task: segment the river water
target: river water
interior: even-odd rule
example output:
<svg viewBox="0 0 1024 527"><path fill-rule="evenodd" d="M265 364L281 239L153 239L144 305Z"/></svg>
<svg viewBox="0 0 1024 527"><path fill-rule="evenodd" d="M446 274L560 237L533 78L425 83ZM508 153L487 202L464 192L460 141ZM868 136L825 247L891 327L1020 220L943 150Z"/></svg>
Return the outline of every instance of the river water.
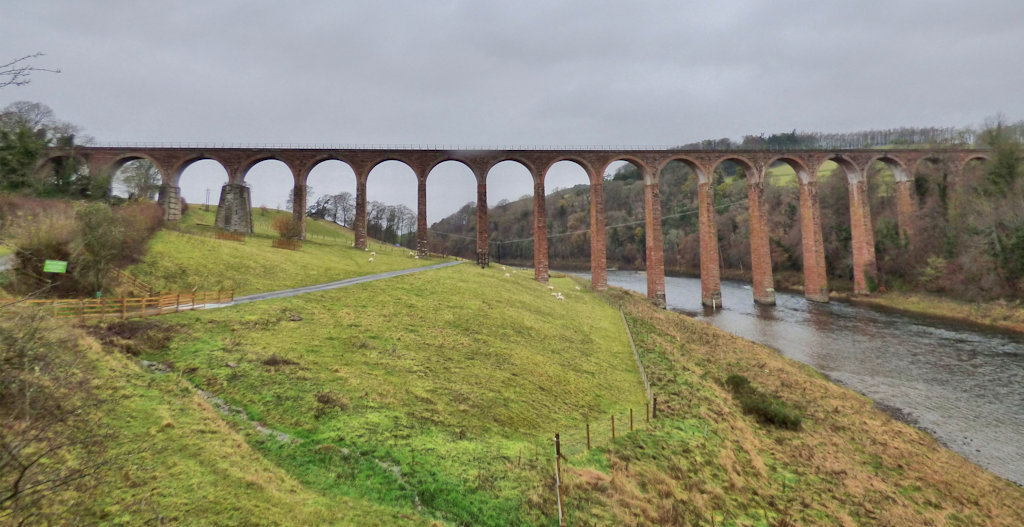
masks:
<svg viewBox="0 0 1024 527"><path fill-rule="evenodd" d="M776 293L777 305L769 307L754 304L750 285L737 282L722 282L723 308L712 310L700 304L700 282L698 278L665 277L668 308L682 312L734 334L779 350L782 354L809 365L839 383L870 397L881 406L898 409L902 419L928 432L965 458L1015 483L1024 485L1024 335L1010 334L840 302L822 304L806 301L801 295ZM646 293L646 276L641 272L609 271L608 284Z"/></svg>

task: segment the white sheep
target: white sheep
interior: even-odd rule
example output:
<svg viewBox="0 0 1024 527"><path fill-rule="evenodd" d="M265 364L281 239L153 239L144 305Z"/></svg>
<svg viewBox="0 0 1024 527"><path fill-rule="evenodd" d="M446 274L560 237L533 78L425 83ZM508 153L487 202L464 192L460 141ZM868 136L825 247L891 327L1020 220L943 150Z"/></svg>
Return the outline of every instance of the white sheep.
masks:
<svg viewBox="0 0 1024 527"><path fill-rule="evenodd" d="M581 289L578 285L577 287L576 285L575 290L580 291Z"/></svg>
<svg viewBox="0 0 1024 527"><path fill-rule="evenodd" d="M501 268L504 272L506 270L506 266L502 266Z"/></svg>
<svg viewBox="0 0 1024 527"><path fill-rule="evenodd" d="M565 300L564 296L560 293L558 293L556 299L560 301L564 301Z"/></svg>
<svg viewBox="0 0 1024 527"><path fill-rule="evenodd" d="M549 290L553 290L554 288L554 286L549 285L548 288Z"/></svg>
<svg viewBox="0 0 1024 527"><path fill-rule="evenodd" d="M509 277L512 276L508 273L505 273L504 275L505 277Z"/></svg>
<svg viewBox="0 0 1024 527"><path fill-rule="evenodd" d="M368 260L368 262L372 263L374 260L373 256L372 258L371 256Z"/></svg>
<svg viewBox="0 0 1024 527"><path fill-rule="evenodd" d="M374 251L370 253L372 257L373 256L376 256L376 252Z"/></svg>

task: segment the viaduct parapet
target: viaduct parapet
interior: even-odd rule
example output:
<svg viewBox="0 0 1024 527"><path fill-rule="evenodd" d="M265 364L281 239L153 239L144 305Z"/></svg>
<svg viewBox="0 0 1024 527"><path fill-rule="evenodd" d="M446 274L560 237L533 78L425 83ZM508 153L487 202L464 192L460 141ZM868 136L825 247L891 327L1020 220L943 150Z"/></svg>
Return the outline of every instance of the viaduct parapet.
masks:
<svg viewBox="0 0 1024 527"><path fill-rule="evenodd" d="M457 161L468 167L477 179L477 254L488 254L486 185L489 169L506 160L520 163L531 173L534 185L534 267L536 279L545 283L549 278L544 177L555 162L570 161L584 168L590 181L590 225L592 288L599 290L607 289L605 217L602 175L613 162L628 161L643 172L646 233L647 296L659 305L665 306L665 283L659 181L661 171L669 162L684 162L697 175L702 303L721 307L719 255L711 175L720 163L731 161L743 169L747 181L754 302L774 305L775 299L768 228L763 208L766 169L776 163L786 163L798 174L805 294L809 300L824 302L829 299L817 188L818 171L825 162L835 162L848 180L855 294L869 293L869 281L877 272L867 188L867 168L877 161L888 165L895 174L899 231L911 241L913 218L912 176L924 160L945 160L961 170L971 161L989 159L988 151L962 148L796 150L552 149L464 150L385 148L290 148L105 146L50 150L46 163L56 158L76 157L94 174L111 174L131 160L146 159L155 165L163 178L158 198L168 221L177 221L181 217L179 180L184 169L198 160L211 159L223 165L229 177L221 192L216 221L218 227L235 232L252 232L251 198L244 178L253 165L266 160L279 160L289 167L293 178L292 211L305 234L306 181L313 168L324 161L337 160L348 164L356 175L355 247L367 247L367 179L374 166L391 159L407 164L416 174L418 193L417 250L424 255L427 250L426 184L432 169L444 161Z"/></svg>

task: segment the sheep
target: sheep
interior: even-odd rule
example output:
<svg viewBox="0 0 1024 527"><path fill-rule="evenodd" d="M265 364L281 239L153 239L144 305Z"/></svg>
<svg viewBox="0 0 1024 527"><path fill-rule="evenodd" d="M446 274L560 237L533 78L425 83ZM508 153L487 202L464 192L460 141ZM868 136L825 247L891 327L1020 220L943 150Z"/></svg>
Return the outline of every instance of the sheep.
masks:
<svg viewBox="0 0 1024 527"><path fill-rule="evenodd" d="M549 290L553 290L554 288L554 286L549 285L548 288Z"/></svg>
<svg viewBox="0 0 1024 527"><path fill-rule="evenodd" d="M373 256L376 256L376 252L374 251L370 253L372 257Z"/></svg>
<svg viewBox="0 0 1024 527"><path fill-rule="evenodd" d="M581 289L578 285L577 287L576 285L575 290L580 291Z"/></svg>
<svg viewBox="0 0 1024 527"><path fill-rule="evenodd" d="M509 277L512 276L508 273L505 273L504 275L505 277Z"/></svg>
<svg viewBox="0 0 1024 527"><path fill-rule="evenodd" d="M371 256L368 260L369 263L372 263L374 260L373 256L372 258Z"/></svg>
<svg viewBox="0 0 1024 527"><path fill-rule="evenodd" d="M558 293L556 299L560 301L564 301L565 299L565 297L560 293Z"/></svg>
<svg viewBox="0 0 1024 527"><path fill-rule="evenodd" d="M506 266L502 266L501 268L504 272L506 270Z"/></svg>

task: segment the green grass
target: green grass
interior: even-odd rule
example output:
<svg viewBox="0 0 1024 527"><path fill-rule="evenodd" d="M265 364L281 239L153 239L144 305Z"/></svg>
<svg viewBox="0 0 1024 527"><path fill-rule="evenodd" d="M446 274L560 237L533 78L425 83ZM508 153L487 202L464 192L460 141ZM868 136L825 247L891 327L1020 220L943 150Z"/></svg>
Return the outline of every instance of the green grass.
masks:
<svg viewBox="0 0 1024 527"><path fill-rule="evenodd" d="M525 270L506 277L498 266L485 270L465 265L320 293L214 311L185 313L160 319L183 332L167 349L144 356L151 361L169 361L196 386L215 393L267 425L304 440L296 446L265 437L250 441L262 454L319 494L369 500L387 506L418 514L459 524L506 525L553 512L530 510L525 501L541 488L551 457L551 436L562 432L567 452L584 450L584 424L618 415L620 436L628 429L628 408L634 408L639 422L646 398L618 311L567 277L554 277L550 283L568 299L559 302ZM318 393L344 403L339 407L318 403ZM594 443L608 443L607 433L594 429ZM264 365L270 356L289 365Z"/></svg>
<svg viewBox="0 0 1024 527"><path fill-rule="evenodd" d="M352 231L321 221L307 220L307 238L299 252L274 248L271 241L278 236L270 232L270 222L273 216L286 213L270 210L264 215L254 212L255 233L242 243L186 234L170 230L162 230L154 236L142 261L128 269L129 273L159 290L231 290L240 295L311 285L380 272L421 266L439 262L436 258L418 259L409 256L409 250L372 241L367 252L354 249ZM213 235L214 208L205 213L200 207L193 207L180 222L181 232ZM371 251L376 253L370 263Z"/></svg>

